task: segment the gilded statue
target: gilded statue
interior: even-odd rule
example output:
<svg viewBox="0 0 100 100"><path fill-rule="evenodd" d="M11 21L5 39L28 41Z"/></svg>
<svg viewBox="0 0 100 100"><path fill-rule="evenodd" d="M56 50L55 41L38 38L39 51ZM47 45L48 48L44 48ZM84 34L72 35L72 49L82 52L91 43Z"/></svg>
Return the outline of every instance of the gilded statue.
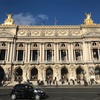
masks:
<svg viewBox="0 0 100 100"><path fill-rule="evenodd" d="M90 13L86 14L85 12L86 17L84 21L84 24L87 25L93 25L94 24L92 19L91 18L91 13L89 14Z"/></svg>
<svg viewBox="0 0 100 100"><path fill-rule="evenodd" d="M85 12L86 18L87 20L91 19L91 12L90 14L86 14Z"/></svg>
<svg viewBox="0 0 100 100"><path fill-rule="evenodd" d="M5 20L4 24L6 25L10 25L14 24L14 21L12 17L12 14L7 14L8 18Z"/></svg>

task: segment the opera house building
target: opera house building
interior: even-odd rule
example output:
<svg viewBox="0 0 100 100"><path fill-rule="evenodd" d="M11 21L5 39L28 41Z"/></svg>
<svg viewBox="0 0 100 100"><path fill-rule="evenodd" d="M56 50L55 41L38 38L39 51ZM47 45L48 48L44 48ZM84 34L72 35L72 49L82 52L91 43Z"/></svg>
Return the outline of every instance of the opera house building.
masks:
<svg viewBox="0 0 100 100"><path fill-rule="evenodd" d="M6 19L3 24L0 24L0 81L6 80L5 79L12 82L17 82L19 78L23 81L23 82L28 80L28 79L33 82L40 80L46 81L47 80L53 80L56 78L58 81L62 79L64 80L69 79L73 79L73 80L77 79L82 80L85 75L87 82L91 79L93 79L99 82L100 80L100 24L98 24L94 23L92 19L90 14L86 14L86 18L84 20L83 24L79 25L27 25L16 25L12 16L12 14L8 14L8 15Z"/></svg>

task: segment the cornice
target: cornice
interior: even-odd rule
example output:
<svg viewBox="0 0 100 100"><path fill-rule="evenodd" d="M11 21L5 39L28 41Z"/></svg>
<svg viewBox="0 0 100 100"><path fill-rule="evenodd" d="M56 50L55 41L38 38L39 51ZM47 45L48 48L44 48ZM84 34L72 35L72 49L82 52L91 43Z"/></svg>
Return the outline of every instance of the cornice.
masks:
<svg viewBox="0 0 100 100"><path fill-rule="evenodd" d="M14 24L12 25L6 25L2 24L1 23L0 28L15 28L19 25Z"/></svg>
<svg viewBox="0 0 100 100"><path fill-rule="evenodd" d="M96 24L90 25L81 24L81 26L80 24L81 28L100 28L100 24Z"/></svg>
<svg viewBox="0 0 100 100"><path fill-rule="evenodd" d="M61 28L67 29L72 28L76 29L80 29L80 25L35 25L33 26L19 26L19 29L27 28L32 29L33 28L40 29L38 28L42 29L46 28L47 29L51 29L49 28L54 29L63 29Z"/></svg>

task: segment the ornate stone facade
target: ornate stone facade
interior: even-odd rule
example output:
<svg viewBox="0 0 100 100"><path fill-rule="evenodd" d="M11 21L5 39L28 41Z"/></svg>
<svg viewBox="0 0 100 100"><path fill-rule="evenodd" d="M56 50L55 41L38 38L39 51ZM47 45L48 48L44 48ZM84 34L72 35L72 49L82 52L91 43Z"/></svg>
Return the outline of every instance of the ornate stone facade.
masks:
<svg viewBox="0 0 100 100"><path fill-rule="evenodd" d="M4 24L0 25L0 73L1 77L0 81L5 79L5 76L8 80L17 81L20 77L23 81L27 81L25 80L30 79L31 81L44 80L51 80L55 79L56 76L57 80L64 79L62 80L71 79L83 79L84 74L88 81L92 78L93 78L98 81L100 80L100 24L93 24L93 20L92 23L89 16L90 24L89 23L88 18L86 18L88 22L85 20L84 24L80 25L68 25L60 26L62 25L47 26L41 25L43 26L25 26L15 25L12 21L9 25L9 21L6 20Z"/></svg>

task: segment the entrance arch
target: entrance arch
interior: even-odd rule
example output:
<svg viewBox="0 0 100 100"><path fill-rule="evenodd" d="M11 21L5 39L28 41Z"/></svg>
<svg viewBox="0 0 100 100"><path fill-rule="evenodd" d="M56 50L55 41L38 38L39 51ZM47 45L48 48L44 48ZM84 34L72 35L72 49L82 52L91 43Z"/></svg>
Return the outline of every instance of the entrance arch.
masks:
<svg viewBox="0 0 100 100"><path fill-rule="evenodd" d="M52 81L53 79L53 71L51 67L50 67L46 69L46 80L48 81Z"/></svg>
<svg viewBox="0 0 100 100"><path fill-rule="evenodd" d="M4 79L5 74L4 70L0 65L0 85L1 83Z"/></svg>
<svg viewBox="0 0 100 100"><path fill-rule="evenodd" d="M81 67L78 67L76 70L77 79L79 80L83 79L83 75L84 71Z"/></svg>
<svg viewBox="0 0 100 100"><path fill-rule="evenodd" d="M95 69L95 76L96 80L100 80L100 67L98 65Z"/></svg>
<svg viewBox="0 0 100 100"><path fill-rule="evenodd" d="M23 72L21 68L20 67L16 69L15 72L15 81L19 81L19 79L23 80L22 79Z"/></svg>
<svg viewBox="0 0 100 100"><path fill-rule="evenodd" d="M30 80L35 81L39 80L38 79L38 72L37 67L36 69L35 67L31 69L30 78Z"/></svg>
<svg viewBox="0 0 100 100"><path fill-rule="evenodd" d="M68 76L68 69L65 67L64 66L61 70L61 79L63 80L67 80L68 78L67 74Z"/></svg>

